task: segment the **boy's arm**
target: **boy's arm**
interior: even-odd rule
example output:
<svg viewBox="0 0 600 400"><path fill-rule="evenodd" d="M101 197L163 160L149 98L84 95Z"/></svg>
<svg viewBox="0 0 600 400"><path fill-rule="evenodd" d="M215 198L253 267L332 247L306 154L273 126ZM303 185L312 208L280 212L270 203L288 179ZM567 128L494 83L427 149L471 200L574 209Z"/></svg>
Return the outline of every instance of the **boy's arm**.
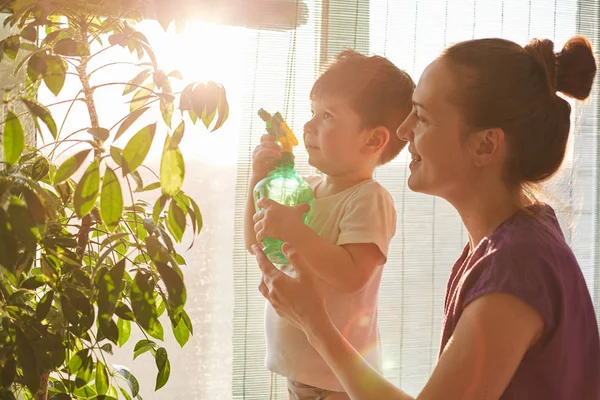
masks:
<svg viewBox="0 0 600 400"><path fill-rule="evenodd" d="M344 292L355 292L361 290L367 284L378 267L385 264L386 258L376 244L370 243L357 243L338 245L328 242L307 226L304 226L291 236L289 242L305 260L315 275L337 289Z"/></svg>
<svg viewBox="0 0 600 400"><path fill-rule="evenodd" d="M340 291L353 292L360 290L367 284L378 267L385 263L389 243L395 231L395 211L392 199L383 188L373 190L366 190L354 198L341 218L339 227L340 231L337 243L332 243L322 238L312 229L302 223L302 212L308 211L302 206L294 208L286 207L265 199L258 204L266 209L256 214L254 220L255 224L254 229L259 240L265 237L277 237L291 244L303 257L315 275Z"/></svg>

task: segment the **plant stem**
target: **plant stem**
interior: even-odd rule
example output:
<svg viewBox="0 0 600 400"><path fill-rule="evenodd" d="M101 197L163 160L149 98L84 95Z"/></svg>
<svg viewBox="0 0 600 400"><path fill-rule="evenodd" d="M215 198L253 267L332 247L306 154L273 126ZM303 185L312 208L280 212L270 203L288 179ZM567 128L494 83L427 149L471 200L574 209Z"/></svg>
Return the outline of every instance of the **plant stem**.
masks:
<svg viewBox="0 0 600 400"><path fill-rule="evenodd" d="M36 393L35 392L34 399L37 400L47 400L48 390L48 385L50 373L50 371L47 371L42 374L40 378L40 387Z"/></svg>

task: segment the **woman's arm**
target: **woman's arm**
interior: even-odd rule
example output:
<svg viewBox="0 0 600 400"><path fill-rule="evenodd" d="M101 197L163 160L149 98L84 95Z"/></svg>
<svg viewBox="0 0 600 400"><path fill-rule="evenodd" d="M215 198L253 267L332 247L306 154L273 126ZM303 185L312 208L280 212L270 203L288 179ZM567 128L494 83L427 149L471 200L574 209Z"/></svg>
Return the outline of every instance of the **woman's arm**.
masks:
<svg viewBox="0 0 600 400"><path fill-rule="evenodd" d="M544 323L540 314L531 306L514 296L502 293L494 293L480 297L466 307L452 336L439 359L432 375L418 399L461 399L494 400L499 399L509 383L528 349L538 341L544 329Z"/></svg>
<svg viewBox="0 0 600 400"><path fill-rule="evenodd" d="M504 391L526 352L540 337L544 326L541 316L529 305L513 296L499 293L483 296L467 306L452 337L441 356L432 376L417 399L478 400L498 399ZM283 248L297 273L298 279L291 278L277 270L260 251L256 251L258 261L263 273L260 290L280 315L303 330L311 343L332 369L352 399L357 400L387 399L392 400L407 400L412 398L379 375L354 348L350 345L333 324L326 310L324 303L313 286L310 271L288 245Z"/></svg>

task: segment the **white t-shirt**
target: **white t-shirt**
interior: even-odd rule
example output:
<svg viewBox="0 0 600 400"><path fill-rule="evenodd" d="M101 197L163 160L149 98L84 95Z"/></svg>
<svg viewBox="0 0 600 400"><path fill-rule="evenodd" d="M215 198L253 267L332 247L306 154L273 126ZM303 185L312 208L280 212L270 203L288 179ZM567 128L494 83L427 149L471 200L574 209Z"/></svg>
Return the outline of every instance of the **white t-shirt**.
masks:
<svg viewBox="0 0 600 400"><path fill-rule="evenodd" d="M387 258L389 244L396 231L396 213L391 195L376 181L372 179L363 182L334 195L315 199L309 214L309 224L322 238L337 245L365 243L372 243L378 246L383 255ZM309 343L304 333L278 316L272 306L267 302L265 319L267 346L266 366L271 371L295 381L320 388L335 391L344 391L343 387L325 362ZM340 331L373 367L380 370L381 357L379 334L377 324L377 300L383 265L381 265L364 288L356 293L346 293L339 291L320 279L315 279L318 290L324 294L329 314ZM317 175L306 179L314 189L322 182L323 178ZM283 266L282 270L293 277L294 273L291 266Z"/></svg>

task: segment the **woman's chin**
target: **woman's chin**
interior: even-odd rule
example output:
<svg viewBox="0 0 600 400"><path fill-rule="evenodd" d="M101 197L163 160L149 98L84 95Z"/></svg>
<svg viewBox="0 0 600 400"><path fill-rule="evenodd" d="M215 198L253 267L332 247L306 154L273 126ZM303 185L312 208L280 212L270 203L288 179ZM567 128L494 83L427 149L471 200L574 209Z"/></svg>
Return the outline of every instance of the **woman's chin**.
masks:
<svg viewBox="0 0 600 400"><path fill-rule="evenodd" d="M426 186L420 178L413 173L412 172L408 179L407 184L408 187L411 191L421 193L427 193Z"/></svg>

